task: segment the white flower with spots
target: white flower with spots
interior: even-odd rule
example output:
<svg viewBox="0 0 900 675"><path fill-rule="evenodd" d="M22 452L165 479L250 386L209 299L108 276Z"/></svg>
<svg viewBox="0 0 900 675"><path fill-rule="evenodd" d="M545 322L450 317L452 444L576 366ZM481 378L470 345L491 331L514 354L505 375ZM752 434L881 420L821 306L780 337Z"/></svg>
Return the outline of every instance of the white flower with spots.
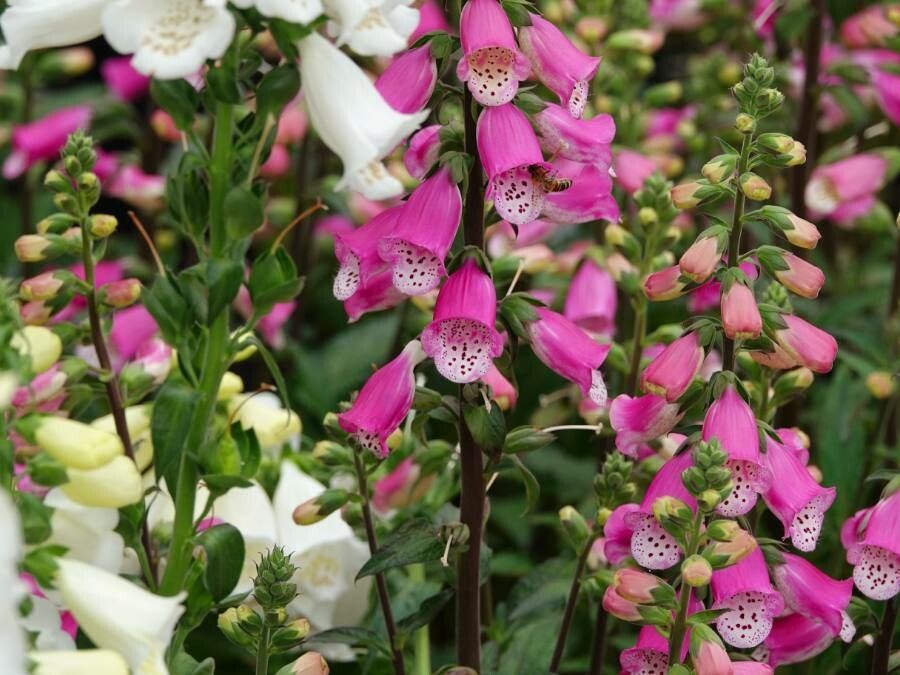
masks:
<svg viewBox="0 0 900 675"><path fill-rule="evenodd" d="M338 45L346 45L357 54L371 56L389 56L405 49L409 37L418 24L419 10L409 6L413 0L324 0L326 12L331 20L328 26L329 34L336 39Z"/></svg>

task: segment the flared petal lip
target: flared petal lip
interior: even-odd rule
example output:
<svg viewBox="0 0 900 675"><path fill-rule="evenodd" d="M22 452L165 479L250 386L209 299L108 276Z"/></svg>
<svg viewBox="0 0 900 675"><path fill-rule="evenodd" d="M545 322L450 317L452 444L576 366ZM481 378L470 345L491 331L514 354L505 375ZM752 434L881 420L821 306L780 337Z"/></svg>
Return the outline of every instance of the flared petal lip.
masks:
<svg viewBox="0 0 900 675"><path fill-rule="evenodd" d="M462 320L476 323L483 327L490 333L491 339L491 358L497 358L502 354L504 343L504 337L496 330L495 326L490 326L481 321L479 321L468 316L458 315L446 316L437 321L433 321L423 330L422 337L423 346L427 342L437 339L437 335L443 322L448 321Z"/></svg>

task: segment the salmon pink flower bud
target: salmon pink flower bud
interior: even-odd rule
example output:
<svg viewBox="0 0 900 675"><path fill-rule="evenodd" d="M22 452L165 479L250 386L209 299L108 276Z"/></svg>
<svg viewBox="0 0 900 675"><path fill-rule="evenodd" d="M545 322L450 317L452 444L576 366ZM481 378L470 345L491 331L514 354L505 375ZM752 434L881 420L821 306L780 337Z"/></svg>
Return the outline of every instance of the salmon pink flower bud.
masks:
<svg viewBox="0 0 900 675"><path fill-rule="evenodd" d="M584 120L574 117L561 106L550 103L533 118L541 138L541 146L547 154L583 163L592 164L605 168L611 166L612 158L610 146L615 134L615 123L609 114L600 114L589 120Z"/></svg>
<svg viewBox="0 0 900 675"><path fill-rule="evenodd" d="M577 384L581 390L582 394L598 405L605 405L607 398L607 389L599 368L609 352L610 346L597 343L583 330L562 315L543 307L536 308L537 319L528 323L527 328L534 353L546 366L563 377Z"/></svg>
<svg viewBox="0 0 900 675"><path fill-rule="evenodd" d="M590 259L586 259L574 276L567 294L564 309L564 316L591 333L607 337L611 337L615 330L615 319L617 307L617 292L615 282L609 274Z"/></svg>
<svg viewBox="0 0 900 675"><path fill-rule="evenodd" d="M760 176L751 172L746 172L740 176L739 182L741 190L748 199L755 201L763 201L768 199L771 195L771 186Z"/></svg>
<svg viewBox="0 0 900 675"><path fill-rule="evenodd" d="M515 386L492 364L485 375L479 379L481 382L489 386L491 390L493 400L496 401L501 410L509 410L515 407L517 400L518 392Z"/></svg>
<svg viewBox="0 0 900 675"><path fill-rule="evenodd" d="M715 157L704 165L701 170L701 174L711 183L717 184L730 177L734 171L737 163L738 157L733 154L724 154Z"/></svg>
<svg viewBox="0 0 900 675"><path fill-rule="evenodd" d="M373 487L372 502L373 507L381 513L388 513L392 510L406 507L421 497L432 482L431 477L421 479L421 470L411 457L407 457L389 473L375 482Z"/></svg>
<svg viewBox="0 0 900 675"><path fill-rule="evenodd" d="M30 262L39 262L47 259L54 250L54 246L50 239L44 236L28 234L20 236L15 242L14 246L16 255L19 261L27 263Z"/></svg>
<svg viewBox="0 0 900 675"><path fill-rule="evenodd" d="M551 169L549 174L537 173L536 178L542 189L548 190L542 212L545 217L557 223L568 224L576 224L595 220L618 221L621 215L617 203L612 195L612 179L608 171L593 165L579 165L561 160L557 160L553 165L561 169ZM571 184L566 187L555 178L556 174L571 176Z"/></svg>
<svg viewBox="0 0 900 675"><path fill-rule="evenodd" d="M758 548L758 544L750 533L736 526L733 533L722 533L718 536L729 536L728 540L715 542L703 553L719 567L724 567L738 563Z"/></svg>
<svg viewBox="0 0 900 675"><path fill-rule="evenodd" d="M662 351L645 369L641 377L641 387L645 392L665 397L669 403L673 403L685 392L699 372L705 356L703 349L700 345L697 333L691 332L675 340Z"/></svg>
<svg viewBox="0 0 900 675"><path fill-rule="evenodd" d="M453 382L462 383L472 382L484 376L490 367L493 359L501 355L503 348L503 339L495 329L496 311L496 292L491 278L481 270L473 259L468 259L441 287L436 303L433 320L422 333L422 346L426 354L433 359L440 374Z"/></svg>
<svg viewBox="0 0 900 675"><path fill-rule="evenodd" d="M512 27L505 12L497 0L471 0L464 5L460 18L460 36L463 53L457 67L457 77L466 83L474 99L484 106L498 106L511 102L518 90L518 83L528 77L530 69L525 55L518 49Z"/></svg>
<svg viewBox="0 0 900 675"><path fill-rule="evenodd" d="M117 99L127 102L132 102L144 96L149 90L150 78L134 69L131 63L131 57L123 56L106 58L100 67L101 74L107 88Z"/></svg>
<svg viewBox="0 0 900 675"><path fill-rule="evenodd" d="M338 232L335 236L334 252L339 262L339 268L333 283L333 293L336 299L344 301L351 297L363 286L367 285L375 274L386 268L378 253L378 245L383 239L392 234L396 227L403 206L402 204L390 208L378 214L367 223L356 229L345 232Z"/></svg>
<svg viewBox="0 0 900 675"><path fill-rule="evenodd" d="M836 341L831 335L794 315L784 313L781 317L786 327L776 330L775 335L776 340L783 350L798 363L817 373L826 373L830 371L836 356L838 347Z"/></svg>
<svg viewBox="0 0 900 675"><path fill-rule="evenodd" d="M714 402L707 411L702 428L702 441L717 440L728 455L727 468L732 472L733 491L716 507L716 514L732 517L747 514L756 504L758 494L768 489L772 480L772 474L761 463L758 432L754 412L730 384L725 389L720 398Z"/></svg>
<svg viewBox="0 0 900 675"><path fill-rule="evenodd" d="M638 609L638 605L623 598L617 594L613 586L609 586L605 592L602 601L602 605L604 610L611 615L624 621L633 622L638 621L642 618Z"/></svg>
<svg viewBox="0 0 900 675"><path fill-rule="evenodd" d="M289 675L329 675L330 669L328 664L323 656L316 652L311 651L304 654L295 661L289 668Z"/></svg>
<svg viewBox="0 0 900 675"><path fill-rule="evenodd" d="M824 273L816 266L791 253L772 246L762 246L757 249L758 259L767 272L787 288L798 295L808 298L816 298L825 282Z"/></svg>
<svg viewBox="0 0 900 675"><path fill-rule="evenodd" d="M854 566L853 579L856 586L866 597L882 601L892 598L900 592L900 490L882 500L868 511L858 522L855 539L847 549L847 561ZM841 540L845 539L843 528Z"/></svg>
<svg viewBox="0 0 900 675"><path fill-rule="evenodd" d="M616 448L626 456L637 458L639 448L642 444L660 437L669 432L681 418L677 404L668 404L665 398L651 394L639 397L633 397L623 394L613 400L609 410L610 425L617 431L615 440Z"/></svg>
<svg viewBox="0 0 900 675"><path fill-rule="evenodd" d="M415 113L423 109L433 93L437 80L436 60L432 57L430 46L426 44L420 47L408 50L395 57L375 82L375 87L386 101L398 112L409 114Z"/></svg>
<svg viewBox="0 0 900 675"><path fill-rule="evenodd" d="M393 307L404 301L407 297L395 288L393 284L391 269L374 274L369 282L361 287L351 297L344 301L344 309L348 317L349 323L354 323L362 316L368 313L379 311Z"/></svg>
<svg viewBox="0 0 900 675"><path fill-rule="evenodd" d="M64 271L57 270L45 272L22 282L20 286L19 293L20 298L27 301L45 301L53 299L57 294L66 284L74 282L74 277L71 273Z"/></svg>
<svg viewBox="0 0 900 675"><path fill-rule="evenodd" d="M709 584L712 574L712 567L708 561L701 555L694 555L687 559L682 563L681 570L683 580L689 585L693 587L701 587Z"/></svg>
<svg viewBox="0 0 900 675"><path fill-rule="evenodd" d="M706 626L702 626L699 630L693 629L690 640L690 649L692 662L696 675L731 675L733 671L732 664L722 644L712 631Z"/></svg>
<svg viewBox="0 0 900 675"><path fill-rule="evenodd" d="M703 282L713 273L720 262L727 238L727 231L722 227L713 227L703 232L685 252L679 260L679 265L682 275L697 283Z"/></svg>
<svg viewBox="0 0 900 675"><path fill-rule="evenodd" d="M2 172L4 178L11 180L20 176L31 167L40 162L51 161L59 158L59 151L65 144L69 135L81 128L86 128L92 115L91 107L84 105L77 105L59 109L35 121L15 127L12 132L11 141L12 150L3 163Z"/></svg>
<svg viewBox="0 0 900 675"><path fill-rule="evenodd" d="M530 25L520 27L518 33L519 42L522 50L528 57L534 74L538 80L559 97L560 103L566 107L573 118L581 118L589 94L590 84L596 73L600 63L600 58L587 55L580 50L552 23L540 15L529 13Z"/></svg>
<svg viewBox="0 0 900 675"><path fill-rule="evenodd" d="M828 625L817 619L813 619L799 613L792 613L774 620L771 632L762 645L754 652L754 656L765 658L771 668L807 661L822 653L834 642L835 634Z"/></svg>
<svg viewBox="0 0 900 675"><path fill-rule="evenodd" d="M797 141L795 141L792 147L786 154L787 158L784 164L787 167L799 166L805 163L807 159L807 151L805 145Z"/></svg>
<svg viewBox="0 0 900 675"><path fill-rule="evenodd" d="M693 208L700 204L702 200L700 195L701 191L705 186L697 181L679 184L674 186L671 191L671 198L673 203L677 208L685 210Z"/></svg>
<svg viewBox="0 0 900 675"><path fill-rule="evenodd" d="M437 161L440 153L440 135L441 125L432 125L422 129L414 134L409 141L409 146L403 157L404 166L411 176L417 179L422 180L431 168Z"/></svg>
<svg viewBox="0 0 900 675"><path fill-rule="evenodd" d="M140 298L141 292L141 284L139 280L134 278L130 278L104 284L99 290L98 295L100 302L111 307L119 309L127 307L133 304Z"/></svg>
<svg viewBox="0 0 900 675"><path fill-rule="evenodd" d="M835 636L839 635L844 642L850 642L855 634L855 626L847 611L852 595L853 583L851 579L837 580L827 575L802 557L784 551L780 556L783 562L773 567L773 576L777 587L784 599L786 605L792 610L812 619L818 620L826 624Z"/></svg>
<svg viewBox="0 0 900 675"><path fill-rule="evenodd" d="M287 149L282 145L276 143L272 147L266 161L260 166L259 171L260 175L266 179L273 180L286 174L291 169L291 156Z"/></svg>
<svg viewBox="0 0 900 675"><path fill-rule="evenodd" d="M784 600L771 584L763 553L757 548L738 563L715 571L711 581L713 609L728 609L715 620L718 633L727 644L739 648L755 647L764 641L771 630L773 621L784 609Z"/></svg>
<svg viewBox="0 0 900 675"><path fill-rule="evenodd" d="M418 339L407 344L400 355L378 370L367 380L349 409L338 416L338 421L342 429L352 436L362 447L370 450L378 457L386 457L388 452L386 440L401 423L410 410L415 390L414 367L426 358Z"/></svg>
<svg viewBox="0 0 900 675"><path fill-rule="evenodd" d="M679 265L672 265L656 272L650 274L643 280L642 285L643 290L648 299L655 301L661 301L673 299L680 296L687 283L681 280L681 270Z"/></svg>
<svg viewBox="0 0 900 675"><path fill-rule="evenodd" d="M867 7L844 20L840 27L840 39L847 47L855 49L870 47L884 47L890 39L900 33L900 26L896 21L892 21L890 17L891 12L897 13L896 5L877 4Z"/></svg>
<svg viewBox="0 0 900 675"><path fill-rule="evenodd" d="M151 113L149 122L151 127L156 135L161 139L168 142L173 143L179 142L181 138L181 133L168 113L161 109L156 109Z"/></svg>
<svg viewBox="0 0 900 675"><path fill-rule="evenodd" d="M12 405L18 408L40 404L53 398L61 392L68 378L66 374L57 363L47 370L33 378L30 383L15 390L11 400Z"/></svg>
<svg viewBox="0 0 900 675"><path fill-rule="evenodd" d="M480 115L477 126L477 143L479 156L488 178L487 198L492 199L499 216L511 223L521 226L536 219L540 214L547 192L559 189L559 184L555 177L555 170L549 163L544 162L540 147L530 123L524 113L511 104L486 108ZM494 0L477 0L481 2L494 2Z"/></svg>
<svg viewBox="0 0 900 675"><path fill-rule="evenodd" d="M735 281L730 284L724 284L721 299L721 317L725 335L732 340L758 337L762 330L762 320L752 288L739 281Z"/></svg>
<svg viewBox="0 0 900 675"><path fill-rule="evenodd" d="M813 172L806 187L805 198L807 206L814 211L823 215L830 215L841 205L858 199L863 196L877 193L884 185L888 175L889 163L883 156L875 153L861 153L833 163L817 167Z"/></svg>
<svg viewBox="0 0 900 675"><path fill-rule="evenodd" d="M773 478L772 485L762 495L768 507L784 526L785 537L790 537L794 546L801 551L808 552L814 550L819 537L826 512L835 499L836 489L823 487L813 480L806 468L794 452L774 440L767 438L767 451L762 457L762 462Z"/></svg>
<svg viewBox="0 0 900 675"><path fill-rule="evenodd" d="M653 160L637 152L630 150L618 150L615 155L614 166L618 183L630 194L637 192L643 185L646 179L657 170L657 165Z"/></svg>
<svg viewBox="0 0 900 675"><path fill-rule="evenodd" d="M651 604L656 601L655 594L666 586L665 582L655 575L631 568L620 568L614 573L613 586L618 595L628 601L640 604Z"/></svg>
<svg viewBox="0 0 900 675"><path fill-rule="evenodd" d="M394 231L378 243L378 255L391 266L393 285L405 295L421 295L437 287L445 273L444 260L453 242L459 225L462 206L461 194L448 169L442 168L415 189L400 211Z"/></svg>

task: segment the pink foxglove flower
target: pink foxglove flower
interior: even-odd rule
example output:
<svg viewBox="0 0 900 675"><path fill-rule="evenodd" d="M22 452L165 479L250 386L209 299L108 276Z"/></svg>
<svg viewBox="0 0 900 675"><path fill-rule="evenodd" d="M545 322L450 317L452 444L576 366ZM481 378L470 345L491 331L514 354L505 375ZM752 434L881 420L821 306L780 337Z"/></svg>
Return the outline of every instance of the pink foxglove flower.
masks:
<svg viewBox="0 0 900 675"><path fill-rule="evenodd" d="M161 175L145 173L140 167L133 165L126 165L119 168L104 187L105 192L110 196L118 198L135 207L145 210L156 210L162 207L165 190L166 178Z"/></svg>
<svg viewBox="0 0 900 675"><path fill-rule="evenodd" d="M896 125L900 124L900 75L893 71L879 66L873 66L870 71L871 80L879 105L887 118Z"/></svg>
<svg viewBox="0 0 900 675"><path fill-rule="evenodd" d="M813 172L806 187L805 198L808 207L819 214L826 215L832 214L840 206L878 192L884 186L888 170L888 162L883 156L873 153L862 153L830 164L817 167Z"/></svg>
<svg viewBox="0 0 900 675"><path fill-rule="evenodd" d="M703 348L699 345L699 338L696 332L691 332L677 339L670 344L646 367L641 377L641 387L646 392L665 397L668 402L674 402L683 395L699 372L705 356Z"/></svg>
<svg viewBox="0 0 900 675"><path fill-rule="evenodd" d="M416 41L421 37L430 32L450 32L451 30L438 0L424 0L419 7L419 21L415 29L409 38L410 45Z"/></svg>
<svg viewBox="0 0 900 675"><path fill-rule="evenodd" d="M854 566L853 579L856 586L865 596L877 600L887 600L900 593L900 492L895 492L870 509L858 522L855 528L856 540L847 549L847 561ZM842 528L842 540L846 538Z"/></svg>
<svg viewBox="0 0 900 675"><path fill-rule="evenodd" d="M402 208L393 233L379 242L378 251L381 258L391 265L393 284L398 290L407 295L421 295L437 287L445 273L444 260L453 242L459 225L462 206L462 200L459 188L452 179L449 169L443 168L416 188Z"/></svg>
<svg viewBox="0 0 900 675"><path fill-rule="evenodd" d="M541 146L550 156L557 156L577 162L594 164L606 169L612 164L612 156L610 146L616 131L614 119L608 114L599 114L589 120L584 120L572 117L568 111L556 104L549 104L533 118L541 137Z"/></svg>
<svg viewBox="0 0 900 675"><path fill-rule="evenodd" d="M587 55L580 50L552 23L539 15L530 14L531 25L521 27L518 34L521 47L530 61L535 75L544 85L558 96L561 104L567 107L572 116L578 118L582 116L589 93L590 84L600 64L600 58Z"/></svg>
<svg viewBox="0 0 900 675"><path fill-rule="evenodd" d="M656 272L651 273L644 278L642 282L642 288L647 298L653 301L660 301L669 300L680 296L686 284L683 279L679 265L672 265Z"/></svg>
<svg viewBox="0 0 900 675"><path fill-rule="evenodd" d="M640 566L653 570L661 570L670 568L680 560L683 554L681 547L673 536L667 532L653 514L652 510L655 501L662 497L680 500L692 510L696 509L696 501L683 485L681 477L683 471L692 465L691 453L684 452L667 461L659 470L648 487L639 509L629 512L624 519L625 524L633 530L630 545L631 555Z"/></svg>
<svg viewBox="0 0 900 675"><path fill-rule="evenodd" d="M174 350L160 338L155 337L146 341L138 347L135 353L134 363L157 384L162 384L168 376L173 364Z"/></svg>
<svg viewBox="0 0 900 675"><path fill-rule="evenodd" d="M759 437L754 412L737 392L733 386L728 385L719 399L708 408L702 427L702 439L706 441L717 440L729 457L726 465L732 472L733 490L718 506L716 512L722 515L732 517L746 514L755 506L759 493L765 492L772 483L772 474L762 463L759 447Z"/></svg>
<svg viewBox="0 0 900 675"><path fill-rule="evenodd" d="M814 550L824 521L825 513L835 499L836 491L835 487L825 488L817 483L795 453L783 445L767 437L767 451L762 457L762 463L773 478L769 489L762 495L768 507L784 525L785 537L790 537L794 546L801 551L808 552Z"/></svg>
<svg viewBox="0 0 900 675"><path fill-rule="evenodd" d="M828 333L814 326L808 322L792 314L783 314L781 317L787 327L775 331L775 337L778 344L788 356L798 363L817 373L826 373L831 370L836 357L838 348L836 340Z"/></svg>
<svg viewBox="0 0 900 675"><path fill-rule="evenodd" d="M510 103L499 106L486 108L480 115L477 126L477 141L479 156L488 178L487 197L493 199L496 210L501 217L514 224L523 225L536 219L541 212L547 192L557 188L553 167L544 161L536 136L525 114Z"/></svg>
<svg viewBox="0 0 900 675"><path fill-rule="evenodd" d="M514 384L509 381L493 364L479 381L490 387L493 400L496 401L501 410L508 410L514 408L517 402L518 392Z"/></svg>
<svg viewBox="0 0 900 675"><path fill-rule="evenodd" d="M112 57L105 60L100 66L101 74L108 90L117 98L122 101L131 102L143 97L149 90L150 78L134 69L130 57Z"/></svg>
<svg viewBox="0 0 900 675"><path fill-rule="evenodd" d="M573 277L565 301L564 316L591 333L611 338L615 330L615 321L617 306L617 292L615 282L609 274L590 259L586 259Z"/></svg>
<svg viewBox="0 0 900 675"><path fill-rule="evenodd" d="M562 170L551 169L551 175L545 181L544 188L550 187L550 193L546 195L542 214L554 222L566 224L576 224L595 220L618 221L620 217L619 207L612 194L612 179L608 170L592 165L583 165L557 160L553 166L562 166ZM559 191L560 185L552 185L554 170L557 174L571 176L571 185ZM516 190L514 184L511 189Z"/></svg>
<svg viewBox="0 0 900 675"><path fill-rule="evenodd" d="M422 180L431 168L437 161L440 153L440 136L441 124L425 127L413 135L410 139L408 148L403 157L404 166L411 176L417 179Z"/></svg>
<svg viewBox="0 0 900 675"><path fill-rule="evenodd" d="M518 83L528 77L530 68L527 60L517 47L512 27L505 12L497 0L470 0L464 5L460 18L460 36L464 53L457 66L457 77L466 83L475 100L485 106L498 106L511 102L518 90Z"/></svg>
<svg viewBox="0 0 900 675"><path fill-rule="evenodd" d="M114 349L118 358L122 361L131 360L137 352L138 348L158 332L158 326L150 313L141 304L119 311L114 314L112 325L109 335L110 344Z"/></svg>
<svg viewBox="0 0 900 675"><path fill-rule="evenodd" d="M865 8L844 20L840 27L840 38L842 43L848 47L856 49L868 47L883 47L889 39L900 33L900 27L888 17L887 13L892 8L896 12L896 5L882 4L876 4Z"/></svg>
<svg viewBox="0 0 900 675"><path fill-rule="evenodd" d="M726 238L720 228L711 228L699 236L684 253L679 260L679 267L683 275L696 283L700 283L708 279L715 271L722 258L722 253L726 242Z"/></svg>
<svg viewBox="0 0 900 675"><path fill-rule="evenodd" d="M407 296L397 290L393 284L391 270L387 269L373 275L369 281L363 285L350 297L344 301L344 309L348 317L349 323L354 323L365 314L391 308L403 302Z"/></svg>
<svg viewBox="0 0 900 675"><path fill-rule="evenodd" d="M603 553L608 562L613 565L619 564L631 555L631 539L633 531L626 522L628 514L640 510L640 505L631 503L627 503L615 508L603 528Z"/></svg>
<svg viewBox="0 0 900 675"><path fill-rule="evenodd" d="M843 642L851 642L856 628L847 611L852 595L853 585L852 579L837 580L829 576L802 557L783 551L782 556L783 563L775 566L772 571L775 583L786 604L790 609L807 617L825 623L830 629L834 637L840 636Z"/></svg>
<svg viewBox="0 0 900 675"><path fill-rule="evenodd" d="M372 494L372 506L381 513L388 513L394 509L401 508L410 504L417 496L418 488L425 488L429 485L427 480L420 480L421 470L411 457L407 457L389 473L374 483Z"/></svg>
<svg viewBox="0 0 900 675"><path fill-rule="evenodd" d="M619 660L622 673L629 675L644 675L650 673L666 673L668 669L668 640L661 635L656 627L647 625L641 628L634 646L624 650L620 653Z"/></svg>
<svg viewBox="0 0 900 675"><path fill-rule="evenodd" d="M475 260L469 259L442 285L436 302L433 320L422 333L422 346L426 354L433 359L440 374L453 382L462 383L472 382L484 376L491 366L493 359L501 355L503 348L503 338L495 329L496 311L496 293L492 279L481 270Z"/></svg>
<svg viewBox="0 0 900 675"><path fill-rule="evenodd" d="M2 172L4 178L11 180L20 176L31 167L40 162L56 160L69 135L79 129L86 128L91 118L91 108L85 105L77 105L59 109L35 121L15 127L12 132L11 139L12 150L3 163Z"/></svg>
<svg viewBox="0 0 900 675"><path fill-rule="evenodd" d="M55 397L62 392L67 380L67 374L61 370L59 363L56 363L48 369L37 375L26 385L18 387L13 394L11 402L14 407L19 408L41 404Z"/></svg>
<svg viewBox="0 0 900 675"><path fill-rule="evenodd" d="M759 337L762 330L762 320L752 288L740 282L725 284L721 298L721 315L723 328L726 336L733 340Z"/></svg>
<svg viewBox="0 0 900 675"><path fill-rule="evenodd" d="M291 168L291 157L289 151L282 145L276 143L272 147L268 157L264 163L259 167L259 175L269 180L274 180L286 174Z"/></svg>
<svg viewBox="0 0 900 675"><path fill-rule="evenodd" d="M543 307L536 308L537 319L529 323L527 327L534 353L546 366L563 377L577 384L584 395L598 405L605 405L607 398L607 389L599 368L608 354L610 346L601 344L595 341L583 330L562 315Z"/></svg>
<svg viewBox="0 0 900 675"><path fill-rule="evenodd" d="M691 640L691 649L693 672L697 675L733 675L732 664L724 647L714 635L709 635L710 639L695 638Z"/></svg>
<svg viewBox="0 0 900 675"><path fill-rule="evenodd" d="M609 416L611 425L617 432L615 442L617 449L627 456L636 458L640 447L644 443L651 441L669 432L681 418L677 404L668 403L665 398L652 394L636 397L623 394L614 399L610 407Z"/></svg>
<svg viewBox="0 0 900 675"><path fill-rule="evenodd" d="M739 648L755 647L764 641L771 630L773 621L784 609L784 601L780 593L772 586L762 551L758 547L737 563L714 571L711 582L713 609L728 608L715 622L718 633L727 644Z"/></svg>
<svg viewBox="0 0 900 675"><path fill-rule="evenodd" d="M615 153L614 166L618 182L629 194L633 194L642 187L645 180L657 170L657 165L653 160L642 154L631 150L620 150Z"/></svg>
<svg viewBox="0 0 900 675"><path fill-rule="evenodd" d="M772 668L807 661L822 653L834 642L835 634L829 626L821 621L799 613L793 613L776 619L765 642L754 651L754 657L765 659Z"/></svg>
<svg viewBox="0 0 900 675"><path fill-rule="evenodd" d="M408 50L395 57L375 82L375 86L389 105L399 112L409 114L415 113L423 109L433 93L437 80L437 69L435 60L431 54L430 46L426 45Z"/></svg>
<svg viewBox="0 0 900 675"><path fill-rule="evenodd" d="M337 416L340 426L358 442L360 446L372 451L377 457L387 457L388 451L386 440L399 426L410 410L415 390L414 367L426 358L418 339L407 344L398 356L371 375L359 392L350 409Z"/></svg>
<svg viewBox="0 0 900 675"><path fill-rule="evenodd" d="M339 268L333 283L333 293L336 299L345 301L356 293L360 287L366 285L375 274L386 267L378 253L379 242L395 230L403 205L401 204L381 212L364 225L348 232L338 232L335 236L335 254L339 262Z"/></svg>
<svg viewBox="0 0 900 675"><path fill-rule="evenodd" d="M651 0L649 7L649 15L654 25L666 30L681 31L691 31L702 25L709 19L703 11L702 1L698 0Z"/></svg>
<svg viewBox="0 0 900 675"><path fill-rule="evenodd" d="M761 264L783 285L795 294L812 299L816 298L825 282L825 276L821 269L792 253L770 246L758 247L757 253Z"/></svg>

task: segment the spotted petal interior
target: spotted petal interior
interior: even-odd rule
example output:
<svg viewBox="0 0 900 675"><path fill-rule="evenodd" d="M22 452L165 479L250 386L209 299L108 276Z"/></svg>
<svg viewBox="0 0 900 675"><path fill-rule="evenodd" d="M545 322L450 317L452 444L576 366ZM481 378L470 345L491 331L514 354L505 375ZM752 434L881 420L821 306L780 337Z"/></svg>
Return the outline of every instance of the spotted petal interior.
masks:
<svg viewBox="0 0 900 675"><path fill-rule="evenodd" d="M794 546L800 551L809 552L815 549L825 517L825 513L831 504L831 500L824 494L820 494L809 501L795 516L791 525L791 540Z"/></svg>
<svg viewBox="0 0 900 675"><path fill-rule="evenodd" d="M484 106L498 106L512 101L518 90L518 79L514 73L516 55L513 50L502 47L486 47L470 53L467 58L468 72L468 86L474 99Z"/></svg>
<svg viewBox="0 0 900 675"><path fill-rule="evenodd" d="M505 220L516 225L523 225L533 221L539 216L545 200L545 192L542 188L534 179L526 166L520 166L497 175L493 180L494 198L494 204L498 214Z"/></svg>
<svg viewBox="0 0 900 675"><path fill-rule="evenodd" d="M840 634L839 634L842 641L846 643L850 643L855 635L856 631L856 627L850 616L844 611L841 612L842 620L842 624Z"/></svg>
<svg viewBox="0 0 900 675"><path fill-rule="evenodd" d="M361 430L354 434L355 439L361 448L371 451L376 457L383 458L387 456L388 452L386 447L378 435L374 433Z"/></svg>
<svg viewBox="0 0 900 675"><path fill-rule="evenodd" d="M348 252L341 263L333 283L333 293L335 298L340 301L344 301L354 295L359 288L360 284L360 268L358 256Z"/></svg>
<svg viewBox="0 0 900 675"><path fill-rule="evenodd" d="M454 382L461 383L473 382L486 374L492 364L491 349L493 338L491 330L481 322L465 319L446 319L441 322L434 338L437 342L436 349L428 349L429 353L433 353L434 362L441 375Z"/></svg>
<svg viewBox="0 0 900 675"><path fill-rule="evenodd" d="M593 370L591 376L591 387L589 391L589 399L599 406L603 406L606 404L608 397L607 387L600 371L598 370Z"/></svg>
<svg viewBox="0 0 900 675"><path fill-rule="evenodd" d="M389 243L388 250L392 265L392 282L395 287L404 294L413 296L427 293L438 286L443 272L443 265L441 260L426 249L413 245L401 240L394 240Z"/></svg>
<svg viewBox="0 0 900 675"><path fill-rule="evenodd" d="M891 598L900 592L900 556L892 552L877 546L868 545L862 548L853 571L854 582L859 590L866 596L872 599L883 601Z"/></svg>
<svg viewBox="0 0 900 675"><path fill-rule="evenodd" d="M718 633L727 644L737 648L750 648L761 644L770 633L773 621L772 613L767 605L767 594L760 592L751 591L734 595L722 605L730 609L720 615L716 621Z"/></svg>
<svg viewBox="0 0 900 675"><path fill-rule="evenodd" d="M568 101L568 109L573 118L579 119L582 118L587 99L588 89L588 83L582 80L575 83L571 94Z"/></svg>
<svg viewBox="0 0 900 675"><path fill-rule="evenodd" d="M753 509L757 501L762 469L756 463L742 460L729 460L726 465L732 472L733 490L716 508L716 513L729 517L734 517L746 514Z"/></svg>
<svg viewBox="0 0 900 675"><path fill-rule="evenodd" d="M654 649L641 649L633 648L622 653L621 664L624 673L628 675L666 675L668 668L668 655L662 652Z"/></svg>
<svg viewBox="0 0 900 675"><path fill-rule="evenodd" d="M637 563L646 569L660 570L670 568L680 560L682 552L680 547L672 535L665 531L659 523L652 515L635 513L629 520L635 525L631 541L631 553Z"/></svg>

